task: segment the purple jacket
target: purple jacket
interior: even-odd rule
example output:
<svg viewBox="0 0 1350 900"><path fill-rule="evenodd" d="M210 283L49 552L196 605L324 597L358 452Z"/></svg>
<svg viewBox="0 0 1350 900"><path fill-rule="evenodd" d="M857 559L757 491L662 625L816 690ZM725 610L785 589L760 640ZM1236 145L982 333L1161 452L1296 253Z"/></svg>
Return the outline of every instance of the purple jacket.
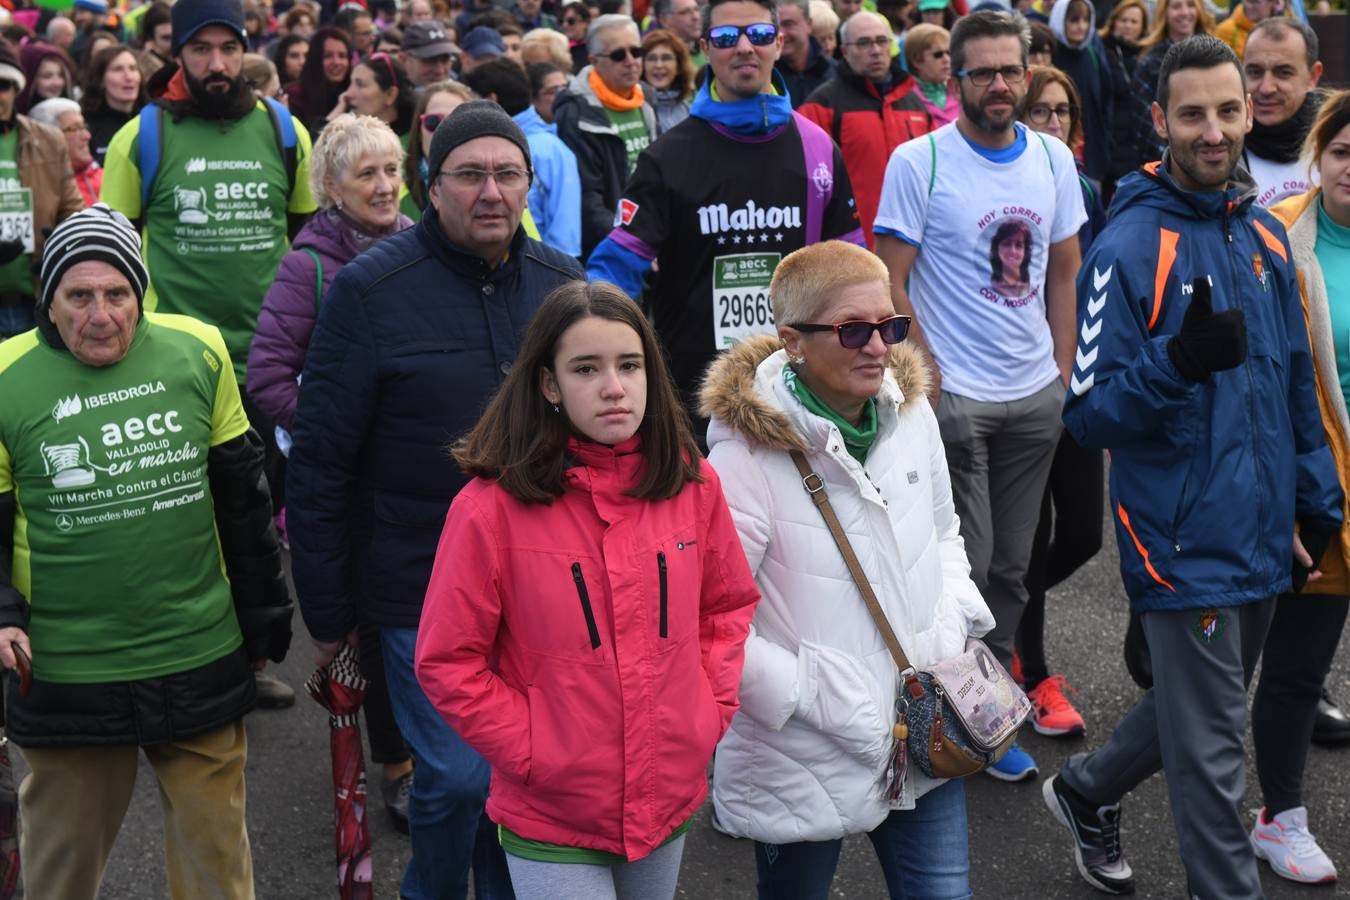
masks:
<svg viewBox="0 0 1350 900"><path fill-rule="evenodd" d="M300 232L280 264L275 280L264 297L248 355L247 394L277 425L290 430L294 416L299 389L298 378L303 368L305 354L317 319L318 305L316 295L318 274L312 251L318 255L322 268L322 290L325 294L342 267L382 238L411 226L412 220L401 214L392 230L384 234L372 235L360 229L351 219L335 209L325 209L315 214Z"/></svg>

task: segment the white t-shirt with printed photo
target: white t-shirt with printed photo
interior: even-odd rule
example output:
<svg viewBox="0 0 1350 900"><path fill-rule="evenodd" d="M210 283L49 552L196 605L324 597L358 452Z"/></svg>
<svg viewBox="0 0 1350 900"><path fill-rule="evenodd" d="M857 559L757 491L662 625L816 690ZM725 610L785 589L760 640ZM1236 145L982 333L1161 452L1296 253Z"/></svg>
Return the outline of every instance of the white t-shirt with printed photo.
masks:
<svg viewBox="0 0 1350 900"><path fill-rule="evenodd" d="M1044 291L1049 245L1074 236L1087 219L1073 153L1057 138L1035 134L1018 123L1020 154L1011 149L993 152L997 163L977 152L952 123L896 148L888 162L875 226L920 247L909 281L908 295L942 375L943 390L984 402L1006 402L1028 397L1059 376L1047 319Z"/></svg>

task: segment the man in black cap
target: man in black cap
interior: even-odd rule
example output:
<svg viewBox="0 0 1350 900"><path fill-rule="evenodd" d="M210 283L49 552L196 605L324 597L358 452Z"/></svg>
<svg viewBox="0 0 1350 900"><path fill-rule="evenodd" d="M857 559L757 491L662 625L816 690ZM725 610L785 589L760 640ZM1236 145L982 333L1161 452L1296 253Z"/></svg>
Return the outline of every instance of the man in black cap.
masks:
<svg viewBox="0 0 1350 900"><path fill-rule="evenodd" d="M447 30L438 22L412 22L404 31L399 57L411 82L419 89L427 85L446 80L451 77L454 61L460 54L460 50L449 38Z"/></svg>
<svg viewBox="0 0 1350 900"><path fill-rule="evenodd" d="M584 276L576 260L527 237L519 224L533 175L526 136L509 116L490 100L461 105L436 128L428 157L431 207L418 225L383 241L342 269L326 295L306 358L294 426L287 487L293 570L304 619L323 660L364 621L381 631L390 698L398 724L417 762L408 815L413 855L399 892L407 900L464 898L472 862L479 900L512 896L495 828L483 814L489 765L454 733L421 692L413 668L417 627L442 525L452 499L467 480L443 448L470 429L512 365L533 312L553 287Z"/></svg>
<svg viewBox="0 0 1350 900"><path fill-rule="evenodd" d="M291 608L262 468L263 446L246 417L220 330L189 317L145 312L141 306L149 281L135 230L125 218L100 203L68 218L51 233L43 252L37 327L0 344L0 667L15 668L20 650L32 661L31 684L8 678L7 729L32 769L21 785L23 874L30 899L93 900L132 794L142 754L154 772L161 797L170 895L252 900L255 892L245 814L247 739L241 716L255 703L254 670L285 657L290 641Z"/></svg>
<svg viewBox="0 0 1350 900"><path fill-rule="evenodd" d="M247 44L241 0L180 0L172 8L173 52L178 66L163 95L118 131L109 147L100 199L132 220L142 222L146 260L154 259L154 278L145 300L146 309L188 315L219 327L234 362L237 384L247 384L246 362L261 303L293 236L316 206L309 187L310 138L301 123L273 99L259 100L241 73ZM259 676L260 706L277 709L294 703L294 690L272 676ZM273 424L245 398L251 424L272 447Z"/></svg>

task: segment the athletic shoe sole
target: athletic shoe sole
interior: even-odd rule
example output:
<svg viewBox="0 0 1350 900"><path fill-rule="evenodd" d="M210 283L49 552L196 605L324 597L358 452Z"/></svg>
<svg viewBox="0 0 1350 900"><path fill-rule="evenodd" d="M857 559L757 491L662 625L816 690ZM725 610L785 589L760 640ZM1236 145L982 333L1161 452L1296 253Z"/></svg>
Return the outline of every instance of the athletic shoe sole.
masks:
<svg viewBox="0 0 1350 900"><path fill-rule="evenodd" d="M1057 820L1069 831L1073 844L1076 866L1082 878L1094 888L1104 893L1115 895L1131 894L1134 890L1133 884L1122 887L1110 885L1100 880L1089 871L1084 862L1075 830L1071 822L1069 811L1063 807L1053 788L1053 784L1059 775L1049 777L1043 782L1042 791L1044 801Z"/></svg>
<svg viewBox="0 0 1350 900"><path fill-rule="evenodd" d="M1319 879L1308 877L1299 873L1295 873L1278 865L1274 857L1266 852L1261 842L1249 834L1249 841L1257 858L1266 862L1277 876L1296 883L1313 884L1328 884L1337 882L1337 876L1333 874Z"/></svg>
<svg viewBox="0 0 1350 900"><path fill-rule="evenodd" d="M1049 737L1081 737L1085 736L1086 730L1084 725L1075 726L1068 728L1054 728L1043 726L1032 716L1032 727L1039 734Z"/></svg>
<svg viewBox="0 0 1350 900"><path fill-rule="evenodd" d="M986 774L996 779L1004 782L1013 783L1024 781L1037 776L1039 771L1037 767L1032 767L1021 772L1022 773L1011 774L1002 772L992 765L984 770Z"/></svg>

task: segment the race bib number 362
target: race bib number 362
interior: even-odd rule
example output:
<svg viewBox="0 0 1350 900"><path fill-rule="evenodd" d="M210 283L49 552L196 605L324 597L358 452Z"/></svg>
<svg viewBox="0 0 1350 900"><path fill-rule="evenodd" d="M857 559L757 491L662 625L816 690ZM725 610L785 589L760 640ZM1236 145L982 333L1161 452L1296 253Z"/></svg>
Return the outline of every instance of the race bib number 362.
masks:
<svg viewBox="0 0 1350 900"><path fill-rule="evenodd" d="M750 336L758 334L774 334L776 330L768 291L773 273L782 255L778 253L749 253L715 257L713 264L713 289L712 293L715 349L722 350Z"/></svg>
<svg viewBox="0 0 1350 900"><path fill-rule="evenodd" d="M24 252L30 254L34 253L34 238L31 188L22 188L18 190L0 191L0 242L22 242Z"/></svg>

